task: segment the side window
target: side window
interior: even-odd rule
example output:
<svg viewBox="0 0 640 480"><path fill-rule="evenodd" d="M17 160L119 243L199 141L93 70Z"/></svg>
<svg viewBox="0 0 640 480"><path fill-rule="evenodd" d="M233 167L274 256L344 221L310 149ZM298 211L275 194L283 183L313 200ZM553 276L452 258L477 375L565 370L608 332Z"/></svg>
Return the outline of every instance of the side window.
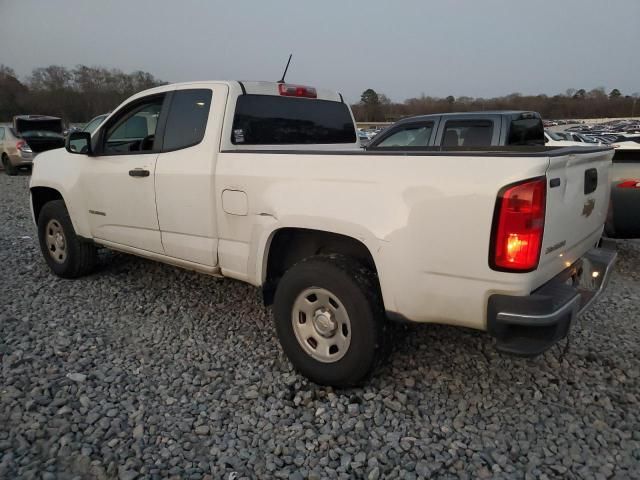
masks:
<svg viewBox="0 0 640 480"><path fill-rule="evenodd" d="M374 147L426 147L428 146L433 127L432 123L428 124L418 125L409 125L393 133Z"/></svg>
<svg viewBox="0 0 640 480"><path fill-rule="evenodd" d="M441 143L442 147L457 147L462 146L466 147L481 146L490 146L493 134L493 122L490 120L452 120L446 122Z"/></svg>
<svg viewBox="0 0 640 480"><path fill-rule="evenodd" d="M150 152L154 150L155 138L155 133L164 98L164 95L159 95L137 102L130 108L118 115L111 124L107 126L103 139L103 154L136 153Z"/></svg>
<svg viewBox="0 0 640 480"><path fill-rule="evenodd" d="M4 140L5 135L5 131L4 128L0 127L0 141Z"/></svg>
<svg viewBox="0 0 640 480"><path fill-rule="evenodd" d="M175 91L170 105L164 136L163 151L176 150L193 146L201 142L204 136L212 98L212 91L208 89L194 89L192 90L181 90Z"/></svg>

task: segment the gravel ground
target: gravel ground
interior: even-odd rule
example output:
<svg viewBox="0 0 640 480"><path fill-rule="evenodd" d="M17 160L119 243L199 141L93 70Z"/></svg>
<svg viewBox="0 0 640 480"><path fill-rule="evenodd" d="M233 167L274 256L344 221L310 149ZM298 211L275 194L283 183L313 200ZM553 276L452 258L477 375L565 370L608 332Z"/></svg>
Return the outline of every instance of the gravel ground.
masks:
<svg viewBox="0 0 640 480"><path fill-rule="evenodd" d="M70 479L75 478L371 478L640 478L640 242L619 242L619 265L608 292L582 320L564 357L559 346L534 361L497 355L488 336L477 332L440 326L412 327L400 336L390 361L365 387L341 391L315 386L294 372L278 346L269 310L262 307L258 290L238 282L216 279L125 255L103 252L99 272L77 281L65 281L50 275L37 247L27 199L27 175L12 178L0 177L0 446L0 478Z"/></svg>

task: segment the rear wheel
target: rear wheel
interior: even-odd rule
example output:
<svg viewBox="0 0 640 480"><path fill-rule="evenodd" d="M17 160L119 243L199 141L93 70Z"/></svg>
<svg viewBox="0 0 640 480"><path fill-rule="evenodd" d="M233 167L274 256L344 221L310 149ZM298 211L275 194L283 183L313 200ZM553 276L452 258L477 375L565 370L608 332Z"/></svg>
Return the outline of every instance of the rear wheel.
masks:
<svg viewBox="0 0 640 480"><path fill-rule="evenodd" d="M38 219L38 230L40 247L45 260L52 271L57 275L64 278L75 278L89 273L94 269L97 259L97 251L94 245L83 240L77 236L74 229L66 207L63 200L55 200L44 204Z"/></svg>
<svg viewBox="0 0 640 480"><path fill-rule="evenodd" d="M375 274L351 258L339 255L310 257L296 264L287 271L279 282L274 299L274 311L277 333L284 351L296 369L315 383L343 387L357 384L371 373L375 366L384 356L383 343L385 339L384 329L386 325L383 307Z"/></svg>
<svg viewBox="0 0 640 480"><path fill-rule="evenodd" d="M12 165L10 160L6 153L2 155L2 163L6 174L10 176L14 176L18 174L18 169Z"/></svg>

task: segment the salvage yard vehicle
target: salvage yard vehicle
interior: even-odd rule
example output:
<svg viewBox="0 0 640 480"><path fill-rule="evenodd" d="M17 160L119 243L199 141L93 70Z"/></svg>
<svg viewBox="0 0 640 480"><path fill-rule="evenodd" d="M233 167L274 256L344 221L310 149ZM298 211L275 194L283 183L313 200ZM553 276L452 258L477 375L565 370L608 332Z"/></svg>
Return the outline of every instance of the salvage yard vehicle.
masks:
<svg viewBox="0 0 640 480"><path fill-rule="evenodd" d="M400 148L417 149L428 147L477 147L515 145L544 145L544 128L539 113L524 111L482 111L425 115L409 117L395 123L373 139L366 149L396 149Z"/></svg>
<svg viewBox="0 0 640 480"><path fill-rule="evenodd" d="M33 160L40 152L63 147L65 142L62 134L63 128L62 119L55 117L36 115L21 115L13 118L13 126L0 126L0 156L4 170L9 175L16 175L19 168L31 167Z"/></svg>
<svg viewBox="0 0 640 480"><path fill-rule="evenodd" d="M226 81L166 85L142 92L125 101L93 133L73 132L67 141L67 148L38 156L30 184L31 203L42 253L52 272L68 279L89 274L96 265L96 248L101 246L209 274L234 278L262 288L265 304L272 304L279 343L295 367L314 382L339 386L358 384L387 352L389 320L457 325L487 331L496 338L499 351L525 355L539 354L564 337L579 315L605 287L616 253L599 246L610 195L609 172L613 150L608 148L495 147L442 152L366 151L360 149L352 114L339 93L284 83Z"/></svg>

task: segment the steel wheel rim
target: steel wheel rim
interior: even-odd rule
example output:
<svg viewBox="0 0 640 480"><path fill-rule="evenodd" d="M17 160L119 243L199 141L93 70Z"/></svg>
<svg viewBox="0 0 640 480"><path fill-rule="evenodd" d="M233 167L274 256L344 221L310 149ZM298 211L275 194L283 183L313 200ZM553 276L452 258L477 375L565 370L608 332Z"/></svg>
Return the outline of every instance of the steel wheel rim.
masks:
<svg viewBox="0 0 640 480"><path fill-rule="evenodd" d="M66 237L63 229L59 221L55 219L51 219L47 224L45 231L45 240L50 257L57 263L64 263L67 257L67 246Z"/></svg>
<svg viewBox="0 0 640 480"><path fill-rule="evenodd" d="M351 340L351 325L347 310L337 296L325 289L317 287L310 287L301 292L293 303L292 316L292 327L297 340L302 349L315 360L325 363L335 363L345 356L349 348Z"/></svg>

